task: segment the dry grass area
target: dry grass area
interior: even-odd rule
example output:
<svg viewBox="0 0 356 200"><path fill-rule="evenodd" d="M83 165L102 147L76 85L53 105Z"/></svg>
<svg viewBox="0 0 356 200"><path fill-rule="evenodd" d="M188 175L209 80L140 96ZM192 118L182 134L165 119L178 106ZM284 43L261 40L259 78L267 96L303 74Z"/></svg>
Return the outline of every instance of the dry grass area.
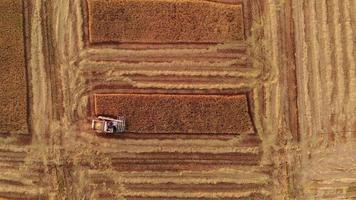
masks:
<svg viewBox="0 0 356 200"><path fill-rule="evenodd" d="M27 107L27 85L25 59L23 24L23 5L21 0L4 0L0 2L0 81L0 133L28 133L27 118L28 118Z"/></svg>
<svg viewBox="0 0 356 200"><path fill-rule="evenodd" d="M163 43L190 42L222 42L228 40L242 40L244 37L242 13L242 5L227 4L198 0L200 1L186 0L171 1L139 0L112 0L110 1L88 0L89 35L91 43L116 42L122 43L123 42Z"/></svg>
<svg viewBox="0 0 356 200"><path fill-rule="evenodd" d="M356 137L356 68L355 23L356 3L352 0L274 0L198 0L143 0L35 0L23 2L30 16L24 15L30 33L27 64L31 75L31 135L0 135L0 199L78 199L181 200L320 199L356 199L355 141ZM96 135L90 128L90 120L97 114L114 115L122 113L127 117L129 132L119 135ZM14 40L15 34L1 34L5 32L18 33L22 31L12 20L1 20L0 36L23 49L23 41ZM25 57L13 57L18 47L2 53L1 67L6 71L23 65L15 64ZM19 14L5 9L1 16L14 15L22 19ZM5 0L8 5L15 5L14 10L20 9L13 1ZM12 75L10 83L20 76Z"/></svg>
<svg viewBox="0 0 356 200"><path fill-rule="evenodd" d="M299 82L298 91L301 95L299 99L300 129L302 136L301 149L303 153L303 166L300 172L304 187L304 198L309 199L355 199L356 167L355 145L356 131L356 13L356 1L303 1L295 5L298 16L296 35L300 45L297 49L298 65L297 69Z"/></svg>

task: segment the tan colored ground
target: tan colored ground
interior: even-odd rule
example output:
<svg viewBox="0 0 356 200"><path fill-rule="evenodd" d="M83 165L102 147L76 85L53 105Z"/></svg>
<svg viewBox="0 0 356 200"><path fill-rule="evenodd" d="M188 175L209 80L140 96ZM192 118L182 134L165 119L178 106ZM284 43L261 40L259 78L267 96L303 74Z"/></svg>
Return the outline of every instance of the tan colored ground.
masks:
<svg viewBox="0 0 356 200"><path fill-rule="evenodd" d="M0 198L11 199L131 199L138 200L194 199L198 200L267 199L333 199L355 199L356 168L354 147L356 142L355 111L356 107L355 24L356 3L352 0L303 0L299 1L281 0L272 1L226 0L212 0L204 3L217 2L226 6L243 3L244 31L248 39L236 41L225 40L220 44L152 44L116 44L88 45L87 22L82 0L34 0L24 1L31 17L25 16L25 23L31 26L27 61L31 76L31 135L1 135L0 140ZM248 93L250 110L255 132L248 134L208 134L198 133L162 134L156 133L146 134L128 133L116 136L97 135L90 130L90 119L94 113L94 94L128 94L137 93L213 95L222 95ZM247 112L236 109L235 115Z"/></svg>
<svg viewBox="0 0 356 200"><path fill-rule="evenodd" d="M28 133L28 124L27 93L27 84L25 59L23 14L23 6L21 0L4 0L0 2L0 134L5 133Z"/></svg>
<svg viewBox="0 0 356 200"><path fill-rule="evenodd" d="M301 149L303 157L303 165L299 172L305 195L301 198L312 199L355 199L356 169L355 143L356 133L356 34L356 1L341 1L304 1L296 4L296 12L298 16L296 35L300 45L296 50L298 59L297 67L298 79L298 93L302 94L304 98L299 98L300 129L302 133Z"/></svg>

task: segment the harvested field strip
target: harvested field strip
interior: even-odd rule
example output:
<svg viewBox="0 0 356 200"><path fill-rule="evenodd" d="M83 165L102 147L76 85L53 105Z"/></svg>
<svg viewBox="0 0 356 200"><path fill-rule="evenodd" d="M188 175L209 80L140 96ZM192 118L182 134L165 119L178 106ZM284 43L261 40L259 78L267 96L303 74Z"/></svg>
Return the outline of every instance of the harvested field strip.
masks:
<svg viewBox="0 0 356 200"><path fill-rule="evenodd" d="M91 187L95 188L96 196L97 199L108 199L117 197L116 195L122 196L128 199L225 199L270 199L270 184L269 173L267 168L257 166L230 165L225 164L218 169L213 166L215 164L199 165L194 164L190 165L183 164L174 166L166 166L165 161L155 166L146 165L155 158L150 156L143 158L136 156L145 162L145 169L133 169L138 164L130 163L131 169L126 172L125 167L115 168L115 163L111 163L116 171L104 172L99 172L95 170L90 170L89 173ZM177 157L175 161L179 163L183 158L190 158L184 154L167 153L160 156L158 152L156 157L166 157L170 158ZM225 159L222 153L221 155L215 155L215 159ZM236 160L232 154L226 154L226 156L230 155L231 160ZM119 154L115 153L107 156L115 157ZM197 154L194 154L191 158L197 158ZM112 192L120 190L119 194ZM126 154L133 158L132 154ZM185 170L183 165L188 166ZM148 153L140 155L150 155ZM200 154L204 156L209 154ZM209 169L205 168L210 165Z"/></svg>
<svg viewBox="0 0 356 200"><path fill-rule="evenodd" d="M261 142L258 135L253 134L253 135L248 134L244 135L226 135L230 137L221 137L221 135L218 136L214 134L174 134L164 133L160 134L136 133L129 133L136 136L131 136L126 137L125 134L112 137L107 137L99 135L85 133L79 136L84 141L95 143L104 147L107 147L115 149L124 146L139 146L137 145L146 146L175 146L184 148L191 147L217 147L215 148L224 147L229 147L233 148L244 147L257 147Z"/></svg>
<svg viewBox="0 0 356 200"><path fill-rule="evenodd" d="M135 83L153 82L167 84L173 83L176 84L180 83L197 84L195 88L199 88L199 84L221 84L220 88L224 84L239 85L243 84L248 86L256 82L256 77L261 76L261 70L248 67L250 65L243 61L239 61L233 60L226 62L215 61L211 62L207 61L200 62L192 61L184 61L180 62L176 61L144 62L135 62L130 63L107 61L94 62L85 60L80 63L81 73L90 84L92 87L98 84L108 84L108 81L127 81L125 83L136 87ZM109 88L114 87L109 85Z"/></svg>
<svg viewBox="0 0 356 200"><path fill-rule="evenodd" d="M167 90L165 91L174 90L194 90L198 95L198 91L233 90L236 95L237 92L244 93L249 92L251 87L257 84L256 80L252 79L245 79L249 82L220 83L223 78L219 79L215 79L214 81L197 83L193 82L185 83L180 83L179 81L173 82L155 81L154 77L146 77L146 81L134 81L127 77L114 76L110 76L110 81L104 81L104 79L94 79L96 80L88 79L87 81L90 85L90 89L94 92L99 94L108 94L119 93L124 88L146 89L148 91L153 91L154 94L158 90Z"/></svg>
<svg viewBox="0 0 356 200"><path fill-rule="evenodd" d="M126 198L136 197L135 198L139 197L142 199L150 199L150 198L154 199L158 197L161 198L179 198L184 199L182 198L189 199L202 198L204 197L210 199L221 199L225 198L236 199L243 198L248 199L256 195L260 195L264 197L264 199L269 198L270 194L270 192L262 189L263 190L252 190L244 192L233 192L235 191L229 192L204 192L206 193L192 191L190 192L169 192L167 193L159 191L159 192L154 191L140 192L135 192L129 191L125 193L121 194Z"/></svg>
<svg viewBox="0 0 356 200"><path fill-rule="evenodd" d="M29 173L25 173L22 171L18 169L5 169L7 170L2 170L2 174L0 176L0 185L5 185L24 186L34 186L39 187L39 183L41 178L37 172L33 171L32 171Z"/></svg>
<svg viewBox="0 0 356 200"><path fill-rule="evenodd" d="M2 163L19 163L24 162L25 155L24 157L20 157L4 156L0 156L1 162Z"/></svg>
<svg viewBox="0 0 356 200"><path fill-rule="evenodd" d="M193 1L189 0L177 1L129 0L124 1L116 0L106 1L88 0L88 9L89 39L90 43L115 42L146 42L159 43L182 42L219 42L244 39L244 31L242 5L227 4L207 1ZM201 13L207 13L203 16ZM217 31L211 31L212 29Z"/></svg>
<svg viewBox="0 0 356 200"><path fill-rule="evenodd" d="M1 171L8 170L17 170L25 163L21 161L10 161L8 162L0 162L0 169Z"/></svg>
<svg viewBox="0 0 356 200"><path fill-rule="evenodd" d="M29 171L23 171L23 167L25 167L25 155L11 155L7 157L0 156L0 167L1 171L0 178L0 198L19 199L43 199L43 188L40 184L41 178L35 169L25 169Z"/></svg>
<svg viewBox="0 0 356 200"><path fill-rule="evenodd" d="M152 65L152 63L141 64L137 64L117 63L113 64L109 62L84 62L82 70L83 75L88 76L92 75L94 79L98 76L106 75L110 71L111 75L116 75L116 76L133 74L142 75L152 76L165 75L188 76L199 76L203 77L212 76L219 76L249 78L253 78L259 76L261 73L261 70L248 68L242 64L237 66L234 64L221 66L218 62L216 65L208 66L203 64L199 64L191 65L193 64L183 65L172 65L165 63L157 63Z"/></svg>
<svg viewBox="0 0 356 200"><path fill-rule="evenodd" d="M356 94L356 25L355 21L356 1L352 0L304 0L296 4L298 44L297 57L299 63L297 69L299 111L302 137L306 138L303 144L304 152L326 152L326 150L321 150L323 146L337 149L351 147L350 149L330 155L322 155L318 156L312 153L314 159L305 160L304 174L308 174L304 181L305 199L353 199L347 192L348 188L352 186L355 181L354 173L355 163L351 145L347 142L353 142L354 138L346 136L346 132L351 135L355 132ZM309 166L312 162L316 162L313 166Z"/></svg>
<svg viewBox="0 0 356 200"><path fill-rule="evenodd" d="M120 77L113 77L114 80L117 79L116 81L112 81L113 85L109 85L106 89L103 89L103 93L111 94L115 92L115 90L108 92L108 88L115 87L115 85L121 85L125 87L144 89L150 90L154 89L161 90L159 89L170 90L198 90L202 91L213 90L229 90L229 89L242 92L248 92L252 86L255 86L258 82L252 79L247 82L221 83L220 81L223 79L217 79L214 81L206 83L198 83L192 82L186 83L172 82L156 81L151 76L151 80L141 81L134 81L129 78L125 77L126 78ZM101 87L103 82L102 81L98 82L93 82L91 85L93 89L97 86Z"/></svg>
<svg viewBox="0 0 356 200"><path fill-rule="evenodd" d="M104 86L111 90L110 86L114 86L115 91L120 91L117 93L108 92L106 93L99 93L102 94L171 94L178 95L183 94L196 95L200 94L205 95L236 95L249 92L249 90L245 90L227 89L211 89L207 90L187 89L168 89L170 90L165 89L139 88L135 88L131 86L125 85L114 85L116 84L111 85L112 81L107 81L107 84L102 83L100 89L104 89ZM217 133L213 134L216 135L220 135ZM121 86L121 88L118 87Z"/></svg>
<svg viewBox="0 0 356 200"><path fill-rule="evenodd" d="M192 81L183 81L187 79L181 78L182 82L176 81L167 82L161 79L156 81L154 77L150 76L145 77L144 80L140 80L136 81L131 79L131 77L109 76L110 84L104 84L108 82L106 82L102 79L87 80L90 84L92 90L100 90L95 93L106 94L120 93L116 91L118 91L123 88L147 89L152 91L159 90L193 90L198 91L221 90L234 90L236 94L237 92L244 93L249 92L251 87L259 83L254 79L244 79L247 81L243 82L230 80L224 83L220 82L223 81L223 77L218 79L214 79L209 82L199 82L199 78L197 78L198 82ZM237 80L240 78L234 78Z"/></svg>
<svg viewBox="0 0 356 200"><path fill-rule="evenodd" d="M130 133L125 133L127 134L117 135L112 135L114 136L107 135L97 134L98 137L105 138L116 138L122 140L129 140L134 139L138 140L151 139L163 140L174 139L174 140L179 139L185 139L189 140L193 139L197 139L204 140L202 139L215 140L224 140L224 141L233 139L238 137L239 136L235 136L223 134L208 134L204 135L200 134L169 134L165 133L161 134L153 134L147 135L147 133L140 134ZM254 134L250 137L255 136ZM257 140L259 139L257 136Z"/></svg>
<svg viewBox="0 0 356 200"><path fill-rule="evenodd" d="M148 164L149 163L154 163L158 160L167 161L175 160L180 161L188 160L187 161L191 160L202 161L209 161L213 160L220 161L218 160L236 162L237 160L235 159L245 156L250 158L254 158L256 156L255 155L247 153L246 154L238 153L215 153L217 154L211 153L187 153L169 152L137 153L130 153L124 152L122 153L115 153L114 155L118 157L112 157L112 159L126 159L127 161L134 160L146 159Z"/></svg>
<svg viewBox="0 0 356 200"><path fill-rule="evenodd" d="M21 181L17 181L10 179L4 179L0 178L0 185L7 185L22 186L27 186Z"/></svg>
<svg viewBox="0 0 356 200"><path fill-rule="evenodd" d="M199 187L192 187L190 189L198 192L188 192L183 190L181 191L172 191L163 187L160 191L155 190L151 191L135 191L127 190L127 192L121 192L120 196L126 199L155 200L155 199L170 200L184 200L182 199L189 200L193 199L200 200L221 200L219 199L228 200L237 200L242 199L246 200L251 199L256 200L260 199L262 200L271 199L270 192L261 188L240 190L236 189L237 191L232 190L228 191L201 190ZM109 191L100 191L100 188L96 188L96 199L112 199L118 196L113 194L112 193L113 189ZM218 183L215 187L219 188L220 186Z"/></svg>
<svg viewBox="0 0 356 200"><path fill-rule="evenodd" d="M216 76L225 77L254 78L260 75L262 71L253 69L245 68L240 68L240 66L208 66L206 67L202 65L196 66L184 65L186 66L176 66L172 67L163 65L164 66L147 67L143 65L129 64L129 66L125 66L125 64L110 65L105 62L101 62L99 63L92 63L88 64L86 68L83 68L83 75L87 77L94 80L102 76L111 75L109 76L135 75L158 76L169 76L176 75L174 76L199 77L218 77Z"/></svg>
<svg viewBox="0 0 356 200"><path fill-rule="evenodd" d="M354 119L356 108L356 95L355 85L356 81L356 65L355 60L356 44L355 24L351 15L355 13L352 7L355 3L351 0L345 0L341 1L303 1L305 11L303 11L304 18L300 25L303 29L300 43L305 45L299 48L305 50L300 56L303 62L299 70L303 76L300 76L301 83L299 89L299 93L308 94L304 99L300 99L301 109L302 115L310 116L302 120L304 126L311 128L310 133L314 136L310 139L314 141L319 133L350 131L355 131ZM322 103L316 104L316 103L320 98ZM346 114L341 114L343 110Z"/></svg>
<svg viewBox="0 0 356 200"><path fill-rule="evenodd" d="M169 74L155 75L155 73L151 74L144 75L129 73L125 74L123 74L123 77L128 78L133 81L142 83L145 82L165 83L190 84L207 84L211 83L232 84L244 84L249 83L255 81L254 79L248 79L233 77L226 74L222 76L216 75L215 76L211 74L210 75L206 75L202 74L200 75L194 76L194 74L188 75L180 74L182 75L174 75Z"/></svg>
<svg viewBox="0 0 356 200"><path fill-rule="evenodd" d="M247 191L263 189L267 188L267 185L263 184L245 184L223 183L199 184L192 184L170 183L155 184L151 183L138 183L136 184L130 183L124 185L126 191L132 191L133 193L138 192L142 192L153 191L158 192L163 190L166 192L188 192L193 190L197 192L207 193L224 192L247 192ZM96 189L104 188L101 189L109 189L114 190L120 186L110 181L106 182L96 182L91 184L95 184Z"/></svg>
<svg viewBox="0 0 356 200"><path fill-rule="evenodd" d="M122 65L117 65L121 67L110 67L105 65L105 63L102 65L94 65L89 68L83 68L82 73L86 78L88 80L97 82L108 83L105 81L122 80L126 77L130 78L130 79L139 81L141 79L145 80L150 78L165 79L168 83L171 78L173 83L178 80L189 82L189 80L193 80L199 82L206 83L210 82L206 79L210 78L214 80L211 82L218 80L222 81L225 79L227 79L229 83L244 83L244 81L248 83L252 81L256 82L255 78L261 75L261 71L259 70L244 68L229 67L229 70L220 69L216 68L216 69L210 67L206 69L189 69L188 72L185 66L183 69L163 69L163 70L153 67L149 69L145 67L139 69L135 67L131 67L124 69Z"/></svg>
<svg viewBox="0 0 356 200"><path fill-rule="evenodd" d="M246 41L237 41L235 42L231 41L224 44L205 44L207 48L198 48L194 49L190 48L179 48L183 46L175 45L170 48L159 49L163 45L156 45L150 44L156 48L138 49L123 49L112 46L114 48L91 48L83 49L80 55L84 58L90 59L91 61L92 56L96 55L100 57L113 58L119 56L130 56L128 55L143 57L141 56L148 57L167 57L175 56L173 57L184 56L195 56L205 54L209 54L213 55L218 53L222 55L225 53L227 53L231 55L235 54L240 55L246 54L248 46ZM188 45L191 44L196 45L193 43L186 44Z"/></svg>
<svg viewBox="0 0 356 200"><path fill-rule="evenodd" d="M188 53L183 55L179 55L179 53L175 53L171 55L162 55L158 54L148 55L141 55L137 53L137 54L130 55L118 54L114 56L100 55L96 54L83 56L91 61L101 61L129 63L136 63L143 62L152 63L181 61L208 62L206 61L213 62L221 62L234 61L237 63L241 63L243 64L247 62L247 56L244 54L230 53L198 53L194 54L192 53Z"/></svg>
<svg viewBox="0 0 356 200"><path fill-rule="evenodd" d="M21 156L25 157L28 150L26 147L21 147L17 145L5 145L1 147L0 148L0 156L13 156L17 157ZM20 145L22 145L21 143Z"/></svg>
<svg viewBox="0 0 356 200"><path fill-rule="evenodd" d="M127 123L127 132L144 133L220 133L233 134L254 133L253 126L249 113L246 95L233 95L229 96L219 95L187 95L133 94L95 94L95 115L100 115L115 116L118 114L125 116Z"/></svg>
<svg viewBox="0 0 356 200"><path fill-rule="evenodd" d="M242 63L248 60L247 52L245 47L234 49L232 44L231 48L216 47L211 49L190 50L182 49L176 49L154 50L127 50L105 49L92 49L84 50L81 54L82 60L95 61L118 61L122 60L146 62L159 61L175 61L192 60L205 62L214 60L219 61L238 60ZM235 44L238 46L240 44Z"/></svg>
<svg viewBox="0 0 356 200"><path fill-rule="evenodd" d="M1 146L0 151L2 151L5 149L10 149L14 151L22 151L26 150L26 146L27 146L32 143L31 142L32 136L28 134L12 134L9 133L5 134L0 134L0 143L1 143L5 144Z"/></svg>
<svg viewBox="0 0 356 200"><path fill-rule="evenodd" d="M249 199L258 200L264 200L273 199L269 196L268 196L261 194L255 193L253 193L248 196L237 198L239 197L228 197L224 198L220 197L219 198L201 197L194 197L194 200L218 200L216 199L223 200L251 200ZM190 200L193 198L177 197L156 196L154 197L134 197L126 196L125 199L130 200Z"/></svg>
<svg viewBox="0 0 356 200"><path fill-rule="evenodd" d="M5 178L1 177L0 180L0 198L19 199L47 199L45 198L44 198L43 189L44 187L39 184L40 182L40 176L35 176L28 174L22 174L24 173L17 170L13 173L20 175L19 176L11 177L13 176L8 176Z"/></svg>
<svg viewBox="0 0 356 200"><path fill-rule="evenodd" d="M24 163L25 162L26 152L18 152L9 150L5 150L4 149L0 150L0 168L2 171L2 173L4 173L9 169L19 169Z"/></svg>
<svg viewBox="0 0 356 200"><path fill-rule="evenodd" d="M260 155L252 154L242 154L234 153L237 154L229 158L214 158L214 154L205 154L197 156L195 152L190 154L195 154L193 158L188 156L180 158L176 158L168 156L164 157L159 155L161 153L155 153L156 155L148 155L140 157L112 157L111 160L113 167L118 170L125 171L169 171L190 170L188 171L210 170L224 168L228 166L232 167L240 165L245 166L250 166L259 164L260 159ZM176 153L171 153L173 157Z"/></svg>
<svg viewBox="0 0 356 200"><path fill-rule="evenodd" d="M174 135L166 133L162 134L158 134L163 137L153 137L158 135L156 134L151 135L147 133L132 133L138 136L132 139L118 136L113 138L111 137L108 138L94 135L87 134L81 135L81 140L93 143L93 144L108 148L122 150L126 148L141 146L142 147L175 147L173 146L184 148L195 147L200 148L209 147L216 148L229 147L232 151L233 148L248 147L259 147L260 141L257 135L243 137L241 136L235 136L234 138L230 138L229 140L217 138L212 134L201 134L202 138L198 137L196 134L194 138L189 138L185 135L182 135L185 137L176 139L172 138L166 138L162 135ZM110 141L110 143L106 142Z"/></svg>
<svg viewBox="0 0 356 200"><path fill-rule="evenodd" d="M99 184L105 183L107 184L112 183L135 184L149 184L147 183L158 184L170 183L181 184L211 184L220 183L243 184L268 184L269 180L269 176L267 172L263 171L267 169L265 169L255 166L238 166L229 169L225 168L220 170L203 171L199 172L195 171L169 172L151 172L147 171L143 172L117 172L111 175L106 174L95 171L90 171L90 178L92 183ZM122 178L114 181L110 179L116 176L120 176Z"/></svg>
<svg viewBox="0 0 356 200"><path fill-rule="evenodd" d="M353 177L345 177L342 179L333 179L331 182L330 180L324 181L326 180L316 182L308 188L309 196L311 193L313 197L317 199L355 199L356 197L356 190L355 192L356 184L356 178L355 176Z"/></svg>
<svg viewBox="0 0 356 200"><path fill-rule="evenodd" d="M164 184L126 184L125 189L133 193L140 192L159 192L164 191L168 193L181 192L185 192L189 193L193 191L196 192L207 193L207 194L211 193L224 192L237 192L235 193L260 190L265 188L265 185L255 184L235 184L227 183L205 184L180 184L166 183Z"/></svg>
<svg viewBox="0 0 356 200"><path fill-rule="evenodd" d="M126 76L120 77L128 83L131 83L136 86L141 88L145 88L170 89L170 88L175 89L190 89L194 88L207 89L212 89L225 88L236 89L236 90L245 88L245 92L252 85L256 85L257 83L255 79L243 79L232 77L223 77L225 76L217 77L204 77L182 76L151 76L133 75L129 76L125 75ZM92 83L96 84L96 81Z"/></svg>
<svg viewBox="0 0 356 200"><path fill-rule="evenodd" d="M157 193L151 192L147 194L146 193L130 194L124 194L125 199L134 200L189 200L222 200L252 200L250 199L257 200L265 200L272 199L269 192L268 192L264 190L260 192L258 191L252 191L236 193L232 194L232 193L225 194L224 192L222 193L217 192L215 193L201 193L203 192L187 195L189 194L182 194L185 192L172 192L161 194L163 193Z"/></svg>
<svg viewBox="0 0 356 200"><path fill-rule="evenodd" d="M19 159L24 159L26 156L26 152L18 152L4 151L0 151L0 158L1 158L0 162L6 160L6 158L10 158L9 159L13 158L16 159L14 158Z"/></svg>
<svg viewBox="0 0 356 200"><path fill-rule="evenodd" d="M209 161L199 160L195 161L187 160L180 161L170 160L157 160L150 163L145 160L132 160L128 161L118 160L113 160L112 165L113 169L120 171L176 171L174 172L183 171L194 171L209 170L220 169L229 166L239 165L250 166L257 165L259 162L259 158L245 158L235 162L226 160L225 161L207 160Z"/></svg>
<svg viewBox="0 0 356 200"><path fill-rule="evenodd" d="M261 150L259 146L260 145L260 141L257 135L248 135L244 137L240 137L236 136L227 138L219 138L222 136L208 135L210 134L197 135L192 136L194 137L189 137L189 135L183 135L183 137L177 137L181 134L152 134L131 134L136 136L129 136L127 139L126 134L114 137L105 137L85 134L82 138L87 142L100 147L103 153L113 154L123 152L129 153L158 152L169 152L192 153L245 153L258 154ZM208 141L210 145L206 145Z"/></svg>
<svg viewBox="0 0 356 200"><path fill-rule="evenodd" d="M131 64L116 62L118 63L102 62L88 62L86 63L82 63L85 68L83 66L83 71L85 71L85 75L88 75L89 73L96 74L104 73L107 69L119 69L118 73L126 74L130 73L137 74L149 74L158 75L156 74L170 75L167 73L172 73L179 75L187 75L198 76L196 75L207 76L209 74L213 76L215 75L239 76L237 75L243 76L244 74L248 75L248 73L254 74L260 72L260 70L246 68L244 63L237 66L232 64L228 65L224 64L222 67L218 62L216 65L208 66L200 63L196 64L178 65L171 65L167 63L157 63L153 64L151 63L147 63L143 65L139 64ZM184 71L189 70L190 75Z"/></svg>
<svg viewBox="0 0 356 200"><path fill-rule="evenodd" d="M133 55L129 54L126 55L125 53L121 52L117 52L120 57L120 59L126 60L133 59L130 61L138 61L142 60L144 62L148 62L153 61L149 59L155 59L182 60L195 59L199 60L201 59L205 61L207 60L205 59L217 59L215 60L223 59L221 60L228 59L239 59L242 61L246 61L247 57L246 53L240 53L242 52L237 53L221 52L208 52L192 53L186 52L188 53L173 52L169 54L160 54L156 52L156 54L152 54L149 52L146 53L142 52ZM96 56L89 59L95 61ZM114 57L113 57L112 59L119 59ZM111 60L114 61L121 61L119 60ZM110 57L106 55L108 59ZM108 61L106 59L102 61Z"/></svg>
<svg viewBox="0 0 356 200"><path fill-rule="evenodd" d="M120 195L121 195L128 199L235 199L270 199L270 193L268 192L269 186L265 183L246 183L240 184L219 182L204 184L192 184L170 183L149 183L145 184L141 183L134 184L128 183L120 186L110 181L109 182L105 182L96 181L94 185L97 195L103 199L106 197L113 197L112 191L115 191L119 188L124 188ZM184 180L183 176L180 180Z"/></svg>
<svg viewBox="0 0 356 200"><path fill-rule="evenodd" d="M22 189L21 187L17 187L15 188L6 188L6 190L2 191L4 192L0 191L0 199L3 198L4 198L7 200L35 200L44 199L48 198L44 195L40 195L37 191L31 192L26 191L28 190Z"/></svg>
<svg viewBox="0 0 356 200"><path fill-rule="evenodd" d="M109 147L102 146L102 152L107 153L117 153L121 152L130 153L139 153L148 152L152 153L157 152L167 152L174 153L172 152L189 153L245 153L256 154L260 153L261 149L258 147L238 147L222 146L218 147L210 146L206 147L202 146L196 146L184 148L176 146L163 146L141 145L123 145L124 150L117 149L113 149ZM140 147L139 149L137 148Z"/></svg>
<svg viewBox="0 0 356 200"><path fill-rule="evenodd" d="M130 42L128 43L109 43L105 42L103 43L98 43L94 45L90 45L91 50L92 49L112 49L129 50L127 51L134 50L141 51L148 50L152 50L173 49L207 49L213 45L217 45L220 43L158 43L160 44L156 43L155 44L151 43L143 43L145 42L135 43Z"/></svg>

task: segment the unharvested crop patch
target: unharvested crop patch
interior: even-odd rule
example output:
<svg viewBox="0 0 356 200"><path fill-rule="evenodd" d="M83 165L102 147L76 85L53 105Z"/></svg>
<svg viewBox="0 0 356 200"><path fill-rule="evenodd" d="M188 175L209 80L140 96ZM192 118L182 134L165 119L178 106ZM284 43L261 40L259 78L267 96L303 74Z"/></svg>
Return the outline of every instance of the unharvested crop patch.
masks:
<svg viewBox="0 0 356 200"><path fill-rule="evenodd" d="M239 40L244 39L243 13L241 4L230 4L200 0L199 1L193 0L160 1L150 0L112 0L108 1L94 0L88 0L88 13L89 35L90 43L119 42L171 43L208 42L219 42Z"/></svg>
<svg viewBox="0 0 356 200"><path fill-rule="evenodd" d="M0 76L0 133L10 133L14 132L19 133L28 133L27 114L27 90L25 56L23 25L23 0L1 0L0 3Z"/></svg>
<svg viewBox="0 0 356 200"><path fill-rule="evenodd" d="M95 115L107 115L112 116L121 115L126 117L128 132L143 133L207 133L212 134L216 133L233 134L253 133L253 125L249 114L247 96L243 95L180 95L158 94L95 94Z"/></svg>

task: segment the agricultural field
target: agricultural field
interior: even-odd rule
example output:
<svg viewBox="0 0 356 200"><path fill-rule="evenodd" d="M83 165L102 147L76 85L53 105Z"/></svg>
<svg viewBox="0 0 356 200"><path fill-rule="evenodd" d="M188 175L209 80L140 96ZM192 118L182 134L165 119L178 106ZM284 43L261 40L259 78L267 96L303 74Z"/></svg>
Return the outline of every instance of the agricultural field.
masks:
<svg viewBox="0 0 356 200"><path fill-rule="evenodd" d="M178 200L347 199L356 199L356 71L356 3L351 0L167 0L2 0L0 7L0 199L77 199ZM104 134L92 131L92 120L99 116L114 117L125 116L126 130L119 134Z"/></svg>
<svg viewBox="0 0 356 200"><path fill-rule="evenodd" d="M0 133L15 133L28 134L28 111L27 107L28 103L27 76L25 58L24 31L23 14L23 6L22 1L4 0L0 2L0 68L0 112L1 110L0 119L1 122L0 127Z"/></svg>
<svg viewBox="0 0 356 200"><path fill-rule="evenodd" d="M230 40L240 40L244 38L243 13L241 4L236 4L214 3L207 1L152 1L138 1L107 1L89 0L87 4L88 8L89 33L90 43L116 42L120 43L124 42L161 43L173 43L177 42L194 43L198 43L205 42L205 43Z"/></svg>

